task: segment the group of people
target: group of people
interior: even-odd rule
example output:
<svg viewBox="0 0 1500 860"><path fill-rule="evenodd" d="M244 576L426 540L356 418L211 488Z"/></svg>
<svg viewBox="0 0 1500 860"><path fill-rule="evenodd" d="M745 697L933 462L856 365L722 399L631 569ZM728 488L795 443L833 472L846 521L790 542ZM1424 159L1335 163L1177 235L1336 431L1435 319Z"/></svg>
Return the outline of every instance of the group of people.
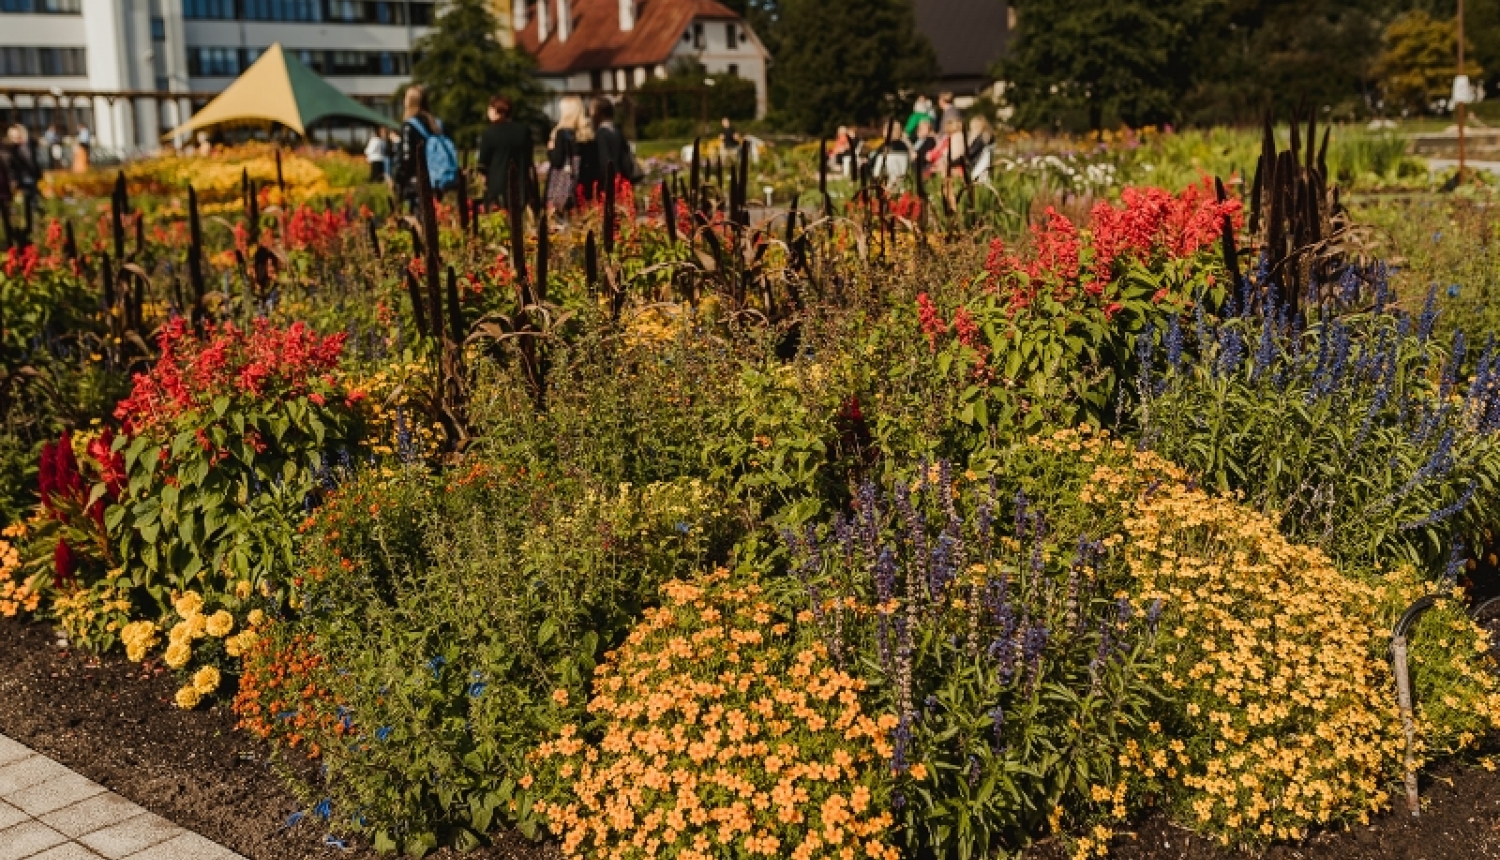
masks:
<svg viewBox="0 0 1500 860"><path fill-rule="evenodd" d="M866 153L855 128L840 125L829 151L830 165L851 177L861 167L881 160L881 153L899 152L907 156L908 171L919 177L933 176L978 178L988 167L987 151L995 141L993 129L985 117L977 114L966 121L951 93L942 93L935 104L926 94L918 96L899 136L885 141L877 152Z"/></svg>
<svg viewBox="0 0 1500 860"><path fill-rule="evenodd" d="M966 123L961 111L955 106L953 93L941 93L935 106L926 95L918 96L904 126L903 132L915 163L924 175L962 176L966 173L973 174L980 165L984 151L994 143L995 136L988 120L980 115L973 116Z"/></svg>
<svg viewBox="0 0 1500 860"><path fill-rule="evenodd" d="M513 192L523 195L523 204L539 199L555 212L567 211L581 197L593 200L601 191L611 164L615 175L634 182L641 178L630 144L614 121L614 105L609 99L597 98L587 107L577 95L560 99L558 118L546 142L547 166L545 186L539 186L534 177L535 142L531 126L515 119L513 104L503 96L494 96L486 107L489 124L479 139L478 164L485 180L482 201L487 208L504 208ZM426 90L418 85L405 90L401 131L375 130L364 149L373 181L387 181L411 206L418 197L419 152L426 154L432 171L433 141L439 141L438 155L451 148L444 125L429 109ZM435 191L448 190L434 182Z"/></svg>

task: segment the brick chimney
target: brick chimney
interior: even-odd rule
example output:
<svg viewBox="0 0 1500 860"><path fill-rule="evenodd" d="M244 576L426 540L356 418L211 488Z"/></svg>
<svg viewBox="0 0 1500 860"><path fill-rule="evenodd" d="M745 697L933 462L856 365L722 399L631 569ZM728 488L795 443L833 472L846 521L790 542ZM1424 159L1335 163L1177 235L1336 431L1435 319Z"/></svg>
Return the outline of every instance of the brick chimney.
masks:
<svg viewBox="0 0 1500 860"><path fill-rule="evenodd" d="M633 31L636 21L636 5L635 0L619 0L619 17L620 31L627 32Z"/></svg>
<svg viewBox="0 0 1500 860"><path fill-rule="evenodd" d="M571 34L571 15L570 0L557 0L557 33L559 41L563 43L567 42Z"/></svg>

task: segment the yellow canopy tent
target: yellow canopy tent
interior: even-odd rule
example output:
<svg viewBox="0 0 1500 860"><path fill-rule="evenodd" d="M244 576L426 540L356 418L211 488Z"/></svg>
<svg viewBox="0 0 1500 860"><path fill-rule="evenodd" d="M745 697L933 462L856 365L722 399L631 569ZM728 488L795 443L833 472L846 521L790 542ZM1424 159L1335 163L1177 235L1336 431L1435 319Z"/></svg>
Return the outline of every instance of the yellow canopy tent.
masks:
<svg viewBox="0 0 1500 860"><path fill-rule="evenodd" d="M185 123L165 134L162 138L171 138L219 125L260 121L273 121L305 136L310 125L324 118L339 117L395 128L393 122L340 92L295 58L285 53L279 43L273 45L248 69L225 90Z"/></svg>

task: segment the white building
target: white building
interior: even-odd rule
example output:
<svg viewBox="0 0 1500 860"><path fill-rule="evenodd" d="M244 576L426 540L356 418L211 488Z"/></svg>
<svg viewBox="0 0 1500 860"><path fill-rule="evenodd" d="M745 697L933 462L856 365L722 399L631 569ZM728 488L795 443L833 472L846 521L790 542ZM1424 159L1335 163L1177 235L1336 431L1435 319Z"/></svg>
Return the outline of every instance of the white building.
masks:
<svg viewBox="0 0 1500 860"><path fill-rule="evenodd" d="M511 12L516 44L537 59L539 77L555 93L625 93L642 85L651 77L666 78L669 66L678 58L692 58L702 63L708 73L731 74L753 81L757 92L757 116L764 116L767 106L767 68L770 55L742 17L715 0L513 0Z"/></svg>
<svg viewBox="0 0 1500 860"><path fill-rule="evenodd" d="M0 99L0 117L38 130L56 122L64 133L72 133L81 123L91 126L100 150L126 152L155 150L159 135L186 117L192 106L187 100L177 103L128 94L164 91L218 93L272 44L277 42L342 91L378 107L386 107L393 92L410 76L413 45L433 21L435 3L430 0L0 0L0 91L32 90L35 94ZM60 108L55 93L110 93L116 97L74 98ZM496 11L508 11L508 0L499 0Z"/></svg>

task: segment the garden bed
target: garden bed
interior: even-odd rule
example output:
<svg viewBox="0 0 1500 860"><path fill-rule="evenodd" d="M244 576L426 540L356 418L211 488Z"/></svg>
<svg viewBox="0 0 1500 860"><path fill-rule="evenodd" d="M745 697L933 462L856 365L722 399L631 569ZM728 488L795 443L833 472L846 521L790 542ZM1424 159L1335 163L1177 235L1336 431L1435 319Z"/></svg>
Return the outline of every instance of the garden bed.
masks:
<svg viewBox="0 0 1500 860"><path fill-rule="evenodd" d="M309 822L287 829L284 823L300 806L266 765L266 745L233 730L234 718L224 706L188 713L172 705L175 683L170 673L148 671L115 655L98 658L59 649L49 625L0 620L0 662L11 668L0 681L0 732L31 746L151 810L230 847L253 860L298 860L316 857L374 858L379 855L362 845L343 852L324 844L324 832ZM1275 845L1261 855L1230 849L1171 824L1164 816L1154 815L1114 839L1109 856L1125 860L1235 860L1239 858L1405 860L1452 858L1500 858L1500 772L1451 764L1437 768L1423 780L1424 815L1413 821L1400 806L1366 826L1318 835L1300 843ZM477 859L538 860L553 856L549 845L532 843L517 835L461 857ZM1060 844L1048 840L1027 853L1035 860L1061 860L1069 855ZM447 849L433 856L444 858L461 856Z"/></svg>
<svg viewBox="0 0 1500 860"><path fill-rule="evenodd" d="M375 858L378 854L364 846L344 851L324 844L326 832L309 819L289 829L285 822L301 808L268 765L266 744L234 729L234 718L227 705L196 712L181 711L172 701L177 682L165 669L148 670L115 654L98 657L59 649L51 626L4 619L0 623L0 711L0 732L62 763L144 807L255 860L299 860L316 857ZM529 860L549 856L545 847L517 837L463 856L477 860ZM459 854L446 850L431 856L451 858Z"/></svg>

